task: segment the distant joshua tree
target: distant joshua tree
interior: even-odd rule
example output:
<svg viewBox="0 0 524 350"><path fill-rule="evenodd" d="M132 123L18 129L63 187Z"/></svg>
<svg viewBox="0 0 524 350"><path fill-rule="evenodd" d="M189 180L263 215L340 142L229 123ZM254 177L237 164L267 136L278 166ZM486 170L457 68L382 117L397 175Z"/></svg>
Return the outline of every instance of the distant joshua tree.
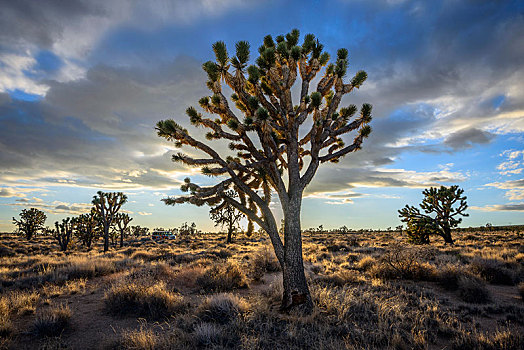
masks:
<svg viewBox="0 0 524 350"><path fill-rule="evenodd" d="M72 219L72 223L74 227L75 231L74 232L77 237L86 248L90 249L93 242L99 237L101 229L100 220L95 209L93 207L88 214L82 214Z"/></svg>
<svg viewBox="0 0 524 350"><path fill-rule="evenodd" d="M244 214L237 209L227 201L223 201L222 203L214 207L210 211L210 218L215 222L215 226L227 227L227 237L226 242L231 243L233 234L239 227L240 220L244 217ZM234 191L229 191L227 195L234 197L235 193Z"/></svg>
<svg viewBox="0 0 524 350"><path fill-rule="evenodd" d="M248 216L248 225L257 224L269 235L283 272L283 291L282 310L296 309L308 313L312 312L313 306L304 270L300 216L303 193L323 162L337 162L344 156L361 148L363 140L370 135L371 105L363 104L359 117L354 115L359 111L355 105L338 109L343 96L360 87L368 76L361 70L348 82L344 82L348 66L348 50L338 49L334 63L329 64L330 56L313 34L307 34L299 45L299 31L295 29L286 35L266 36L258 50L259 56L253 65L247 66L250 59L250 44L244 40L236 43L236 56L229 57L225 43L220 41L213 44L216 62L208 61L202 65L208 76L207 86L211 91L211 96L202 97L199 101L200 107L207 113L217 115L216 119L205 116L192 106L186 112L193 126L208 128L207 140L225 140L229 142L230 153L195 139L188 131L173 120L164 120L157 123L156 128L159 136L174 142L177 147L185 145L203 152L207 157L197 159L182 153L173 156L173 160L201 168L203 174L221 177L217 185L202 187L187 179L181 189L190 195L163 199L169 205L185 203L214 206L226 201ZM277 192L285 221L283 240L279 235L277 223L270 207L272 191ZM224 93L223 82L232 90L231 100L244 117L236 115ZM354 138L346 145L341 137L354 131ZM228 190L236 191L238 200L226 195ZM293 102L294 89L299 93L298 99ZM315 80L319 82L310 91L310 84ZM324 75L319 79L314 79L321 70Z"/></svg>
<svg viewBox="0 0 524 350"><path fill-rule="evenodd" d="M61 250L65 252L69 247L72 241L74 225L69 217L62 220L62 224L57 221L55 223L55 230L53 231L53 235L57 240Z"/></svg>
<svg viewBox="0 0 524 350"><path fill-rule="evenodd" d="M470 216L464 212L467 208L466 196L463 196L464 190L455 185L450 187L441 186L440 188L434 188L426 189L422 192L425 196L419 207L426 213L422 214L418 208L407 205L402 209L398 211L402 222L407 222L407 227L406 231L411 241L415 243L424 244L429 243L429 236L434 234L442 237L447 244L454 244L451 234L451 229L457 226L463 221L458 215L465 216ZM458 204L457 208L452 206ZM433 214L433 216L427 215L428 214Z"/></svg>
<svg viewBox="0 0 524 350"><path fill-rule="evenodd" d="M47 217L44 212L35 208L28 209L23 209L19 215L21 220L18 220L13 217L12 219L14 224L16 225L19 232L25 234L26 239L28 240L32 239L33 235L37 233L44 228L45 221Z"/></svg>
<svg viewBox="0 0 524 350"><path fill-rule="evenodd" d="M96 197L95 195L92 202L98 215L99 215L103 230L104 244L104 252L107 252L109 249L109 232L110 228L114 223L116 215L124 203L125 204L127 201L127 196L121 192L106 193L98 190Z"/></svg>
<svg viewBox="0 0 524 350"><path fill-rule="evenodd" d="M128 214L124 213L117 213L115 216L115 223L119 233L120 233L120 248L124 247L123 246L124 236L129 234L130 231L129 224L132 220L132 219Z"/></svg>
<svg viewBox="0 0 524 350"><path fill-rule="evenodd" d="M147 235L149 231L149 228L147 227L142 227L138 225L134 226L131 226L131 234L137 238L141 236Z"/></svg>

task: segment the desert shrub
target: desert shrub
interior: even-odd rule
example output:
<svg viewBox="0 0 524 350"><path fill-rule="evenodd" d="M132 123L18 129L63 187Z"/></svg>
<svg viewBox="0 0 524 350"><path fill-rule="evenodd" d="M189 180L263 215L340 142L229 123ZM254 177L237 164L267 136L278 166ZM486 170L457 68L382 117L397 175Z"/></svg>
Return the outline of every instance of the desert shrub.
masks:
<svg viewBox="0 0 524 350"><path fill-rule="evenodd" d="M6 246L2 245L0 245L0 257L11 257L17 254L15 252L14 250Z"/></svg>
<svg viewBox="0 0 524 350"><path fill-rule="evenodd" d="M122 334L120 339L118 348L124 349L145 350L151 350L158 349L161 344L159 343L161 342L159 338L152 330L141 328L137 330L125 330Z"/></svg>
<svg viewBox="0 0 524 350"><path fill-rule="evenodd" d="M8 336L12 331L12 324L10 318L10 306L8 301L7 298L3 297L1 298L0 299L0 338L3 338Z"/></svg>
<svg viewBox="0 0 524 350"><path fill-rule="evenodd" d="M248 309L248 303L241 298L237 296L229 294L218 294L206 298L199 306L196 313L201 320L205 322L213 322L221 324L225 324L235 319Z"/></svg>
<svg viewBox="0 0 524 350"><path fill-rule="evenodd" d="M205 270L203 274L196 279L196 284L206 292L225 292L241 288L247 288L248 286L246 277L239 264L229 260L221 264L217 264Z"/></svg>
<svg viewBox="0 0 524 350"><path fill-rule="evenodd" d="M517 332L508 329L504 330L498 330L493 334L484 333L476 331L468 332L463 330L456 335L453 340L451 346L452 349L461 350L467 349L486 350L498 350L502 349L507 350L519 350L524 348L524 337L522 333Z"/></svg>
<svg viewBox="0 0 524 350"><path fill-rule="evenodd" d="M57 336L61 334L69 325L71 316L71 312L68 306L63 305L59 305L47 310L46 310L37 316L33 324L33 331L36 335L49 337L50 336Z"/></svg>
<svg viewBox="0 0 524 350"><path fill-rule="evenodd" d="M521 282L518 286L518 290L521 297L524 302L524 282Z"/></svg>
<svg viewBox="0 0 524 350"><path fill-rule="evenodd" d="M7 297L10 307L11 313L22 314L30 314L35 312L36 306L39 299L39 294L34 291L15 291L10 294Z"/></svg>
<svg viewBox="0 0 524 350"><path fill-rule="evenodd" d="M372 277L384 279L395 279L399 278L403 279L422 280L430 280L434 279L436 272L433 266L425 262L430 256L430 252L426 249L410 247L393 246L385 252L369 270Z"/></svg>
<svg viewBox="0 0 524 350"><path fill-rule="evenodd" d="M197 344L203 347L210 347L214 346L219 345L223 342L223 334L222 336L223 331L220 327L215 324L207 323L203 323L196 326L194 332L194 336Z"/></svg>
<svg viewBox="0 0 524 350"><path fill-rule="evenodd" d="M209 252L209 254L218 257L216 258L225 259L229 258L233 255L231 251L227 249L220 249L218 250L214 250Z"/></svg>
<svg viewBox="0 0 524 350"><path fill-rule="evenodd" d="M130 256L130 258L136 260L150 261L158 259L158 254L152 252L141 250L133 252Z"/></svg>
<svg viewBox="0 0 524 350"><path fill-rule="evenodd" d="M460 278L464 273L458 266L454 265L446 265L440 268L439 268L437 272L437 276L436 276L438 284L447 290L457 290L459 286L459 282Z"/></svg>
<svg viewBox="0 0 524 350"><path fill-rule="evenodd" d="M104 299L106 310L112 314L124 316L125 315L137 315L153 319L157 319L179 313L185 312L188 308L188 304L183 297L167 290L164 282L159 282L149 285L143 281L132 282L113 284L105 294Z"/></svg>
<svg viewBox="0 0 524 350"><path fill-rule="evenodd" d="M476 257L472 261L469 266L470 271L478 275L487 281L488 283L506 285L515 285L515 275L512 270L505 267L503 263L497 260L493 259L485 259Z"/></svg>
<svg viewBox="0 0 524 350"><path fill-rule="evenodd" d="M335 287L341 287L349 283L356 283L361 282L357 275L355 271L338 271L329 275L319 276L314 279L314 282L319 285Z"/></svg>
<svg viewBox="0 0 524 350"><path fill-rule="evenodd" d="M263 277L266 272L277 272L281 270L281 267L274 253L267 248L258 251L254 256L250 264L251 270L251 275L255 281L259 281Z"/></svg>
<svg viewBox="0 0 524 350"><path fill-rule="evenodd" d="M359 260L357 264L357 268L362 269L360 270L366 271L370 269L371 267L375 265L376 261L376 259L370 256L364 256L363 258Z"/></svg>
<svg viewBox="0 0 524 350"><path fill-rule="evenodd" d="M491 301L491 296L488 290L483 282L477 278L473 276L462 276L459 278L458 289L459 295L464 302L481 304Z"/></svg>

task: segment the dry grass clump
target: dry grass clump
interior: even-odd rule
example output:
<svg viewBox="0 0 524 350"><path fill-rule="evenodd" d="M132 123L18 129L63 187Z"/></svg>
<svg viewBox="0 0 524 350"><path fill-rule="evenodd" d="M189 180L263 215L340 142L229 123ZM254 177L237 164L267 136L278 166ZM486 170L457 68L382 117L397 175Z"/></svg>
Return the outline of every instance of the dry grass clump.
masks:
<svg viewBox="0 0 524 350"><path fill-rule="evenodd" d="M3 302L7 303L10 314L16 314L20 315L27 314L31 314L35 312L36 306L40 296L36 291L15 291L2 297Z"/></svg>
<svg viewBox="0 0 524 350"><path fill-rule="evenodd" d="M122 334L117 348L135 350L153 350L161 348L160 346L163 345L161 339L150 329L146 329L142 327L137 330L125 330Z"/></svg>
<svg viewBox="0 0 524 350"><path fill-rule="evenodd" d="M486 303L491 301L491 296L489 291L483 282L477 278L473 276L460 276L458 283L458 289L459 295L464 302L480 304Z"/></svg>
<svg viewBox="0 0 524 350"><path fill-rule="evenodd" d="M349 283L359 283L363 281L355 270L349 271L345 270L341 270L329 275L324 275L316 277L313 281L317 284L324 286L337 287L341 287Z"/></svg>
<svg viewBox="0 0 524 350"><path fill-rule="evenodd" d="M504 263L495 259L486 259L475 257L469 265L469 269L474 273L485 279L488 283L504 285L515 285L515 273L511 270L503 265Z"/></svg>
<svg viewBox="0 0 524 350"><path fill-rule="evenodd" d="M459 267L460 266L448 264L438 269L436 277L438 284L447 290L453 291L458 289L459 285L459 281L461 277L465 274L463 270Z"/></svg>
<svg viewBox="0 0 524 350"><path fill-rule="evenodd" d="M202 275L196 279L196 283L203 291L210 292L225 292L248 287L247 279L240 265L235 261L228 260L221 264L217 264L205 270Z"/></svg>
<svg viewBox="0 0 524 350"><path fill-rule="evenodd" d="M10 306L8 302L7 298L2 297L1 299L0 297L0 339L8 336L12 331L13 330L12 325L10 318ZM1 341L0 344L1 346Z"/></svg>
<svg viewBox="0 0 524 350"><path fill-rule="evenodd" d="M251 277L256 281L260 281L266 272L277 272L281 270L281 267L274 253L266 247L266 248L261 250L256 253L250 263L251 271Z"/></svg>
<svg viewBox="0 0 524 350"><path fill-rule="evenodd" d="M524 348L524 335L521 333L513 331L509 329L498 330L493 334L483 333L476 330L474 331L465 331L463 330L456 335L452 342L451 349L462 350L466 349L487 350L520 350Z"/></svg>
<svg viewBox="0 0 524 350"><path fill-rule="evenodd" d="M158 319L170 316L176 313L182 313L188 310L189 305L181 295L168 291L165 282L161 281L153 284L149 284L142 281L138 280L130 282L122 282L117 284L113 284L105 294L104 299L105 306L107 311L114 315L136 315L152 319Z"/></svg>
<svg viewBox="0 0 524 350"><path fill-rule="evenodd" d="M205 322L213 322L221 324L225 324L235 319L242 314L248 309L248 305L245 300L235 295L229 294L218 294L206 298L199 306L196 313L197 317Z"/></svg>
<svg viewBox="0 0 524 350"><path fill-rule="evenodd" d="M46 310L38 315L37 316L33 324L33 332L38 336L43 336L50 337L59 335L69 326L71 317L71 311L68 306L64 305L59 305Z"/></svg>
<svg viewBox="0 0 524 350"><path fill-rule="evenodd" d="M521 297L524 302L524 282L521 282L518 286L518 290Z"/></svg>
<svg viewBox="0 0 524 350"><path fill-rule="evenodd" d="M435 280L436 268L425 261L430 258L430 252L426 249L415 247L409 247L393 246L385 252L368 270L372 277L383 279L399 279L422 280Z"/></svg>

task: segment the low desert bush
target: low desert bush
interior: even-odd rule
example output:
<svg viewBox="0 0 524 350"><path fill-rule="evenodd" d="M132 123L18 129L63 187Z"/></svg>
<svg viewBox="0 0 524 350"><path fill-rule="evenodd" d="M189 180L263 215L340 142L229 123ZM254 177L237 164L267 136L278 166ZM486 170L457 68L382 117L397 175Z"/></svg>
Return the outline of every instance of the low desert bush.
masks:
<svg viewBox="0 0 524 350"><path fill-rule="evenodd" d="M338 271L332 274L319 276L314 279L315 283L320 285L334 287L341 287L349 283L358 283L363 281L358 277L357 272L353 270L354 271Z"/></svg>
<svg viewBox="0 0 524 350"><path fill-rule="evenodd" d="M460 277L464 275L464 271L463 271L456 265L446 265L438 269L436 276L438 284L447 290L458 290Z"/></svg>
<svg viewBox="0 0 524 350"><path fill-rule="evenodd" d="M429 257L429 250L421 248L393 246L383 254L369 270L370 276L382 279L393 279L430 280L434 280L436 273L434 266L425 262Z"/></svg>
<svg viewBox="0 0 524 350"><path fill-rule="evenodd" d="M370 256L364 256L363 258L359 260L356 266L360 269L364 271L366 271L370 269L371 267L375 265L376 261L376 259Z"/></svg>
<svg viewBox="0 0 524 350"><path fill-rule="evenodd" d="M2 297L1 299L0 297L0 339L8 336L12 331L12 324L10 318L10 306L8 302L7 298Z"/></svg>
<svg viewBox="0 0 524 350"><path fill-rule="evenodd" d="M142 350L152 350L159 349L162 344L158 336L150 329L146 329L142 327L137 330L125 330L122 334L117 348L125 349Z"/></svg>
<svg viewBox="0 0 524 350"><path fill-rule="evenodd" d="M458 283L458 289L459 295L464 302L481 304L491 301L491 296L489 291L483 282L477 278L473 276L460 276Z"/></svg>
<svg viewBox="0 0 524 350"><path fill-rule="evenodd" d="M9 304L10 312L14 314L30 314L35 312L36 306L39 299L39 294L35 291L15 291L10 294L6 296Z"/></svg>
<svg viewBox="0 0 524 350"><path fill-rule="evenodd" d="M221 264L217 264L205 270L203 274L197 278L196 283L201 289L207 292L227 292L235 289L246 288L248 287L246 276L237 262L228 260Z"/></svg>
<svg viewBox="0 0 524 350"><path fill-rule="evenodd" d="M251 271L251 277L256 281L260 281L266 272L277 272L281 270L280 265L274 253L267 248L257 252L254 256L250 263Z"/></svg>
<svg viewBox="0 0 524 350"><path fill-rule="evenodd" d="M229 294L218 294L206 298L199 306L196 313L198 318L205 322L213 322L221 324L225 324L235 319L242 314L248 309L248 305L246 301L237 296Z"/></svg>
<svg viewBox="0 0 524 350"><path fill-rule="evenodd" d="M151 285L147 285L147 283L140 283L141 281L125 282L112 285L109 290L105 293L104 300L106 310L115 315L136 315L152 319L158 319L172 315L176 313L182 313L188 310L189 305L182 296L174 293L167 290L165 283L161 281Z"/></svg>
<svg viewBox="0 0 524 350"><path fill-rule="evenodd" d="M36 335L49 337L53 336L57 336L61 334L69 325L71 316L71 312L68 306L63 305L59 305L46 310L38 315L37 316L33 324L33 331Z"/></svg>
<svg viewBox="0 0 524 350"><path fill-rule="evenodd" d="M460 350L468 349L485 350L498 350L502 349L507 350L519 350L524 348L524 334L507 329L503 330L498 330L493 334L484 333L477 331L467 331L463 330L456 335L453 340L451 345L451 349Z"/></svg>
<svg viewBox="0 0 524 350"><path fill-rule="evenodd" d="M524 302L524 282L521 282L518 286L518 290L521 297Z"/></svg>
<svg viewBox="0 0 524 350"><path fill-rule="evenodd" d="M201 323L195 327L194 332L194 337L198 345L202 347L209 347L218 346L222 344L224 340L223 330L218 325L210 323Z"/></svg>
<svg viewBox="0 0 524 350"><path fill-rule="evenodd" d="M504 266L503 262L493 259L486 259L475 257L469 266L469 270L474 273L478 275L489 283L495 284L506 285L515 285L515 276L514 272L510 269Z"/></svg>

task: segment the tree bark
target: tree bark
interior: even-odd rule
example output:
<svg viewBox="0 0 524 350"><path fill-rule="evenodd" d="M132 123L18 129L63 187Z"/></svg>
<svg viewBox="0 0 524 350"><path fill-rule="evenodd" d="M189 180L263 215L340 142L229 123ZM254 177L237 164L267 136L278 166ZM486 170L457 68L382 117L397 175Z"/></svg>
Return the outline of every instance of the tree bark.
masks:
<svg viewBox="0 0 524 350"><path fill-rule="evenodd" d="M232 231L234 231L230 228L229 227L228 232L226 243L228 243L228 244L232 242Z"/></svg>
<svg viewBox="0 0 524 350"><path fill-rule="evenodd" d="M442 236L446 244L450 244L453 245L454 243L454 242L451 235L451 231L450 227L444 226L443 228L443 232Z"/></svg>
<svg viewBox="0 0 524 350"><path fill-rule="evenodd" d="M120 248L124 247L123 246L124 232L125 231L121 231L120 240Z"/></svg>
<svg viewBox="0 0 524 350"><path fill-rule="evenodd" d="M104 226L104 252L107 252L109 249L109 227L105 225Z"/></svg>
<svg viewBox="0 0 524 350"><path fill-rule="evenodd" d="M304 314L310 314L313 310L313 304L305 275L302 252L302 243L300 217L301 201L301 194L296 194L290 201L289 206L284 221L284 263L282 267L283 273L283 285L284 289L281 310L284 311L296 310Z"/></svg>

